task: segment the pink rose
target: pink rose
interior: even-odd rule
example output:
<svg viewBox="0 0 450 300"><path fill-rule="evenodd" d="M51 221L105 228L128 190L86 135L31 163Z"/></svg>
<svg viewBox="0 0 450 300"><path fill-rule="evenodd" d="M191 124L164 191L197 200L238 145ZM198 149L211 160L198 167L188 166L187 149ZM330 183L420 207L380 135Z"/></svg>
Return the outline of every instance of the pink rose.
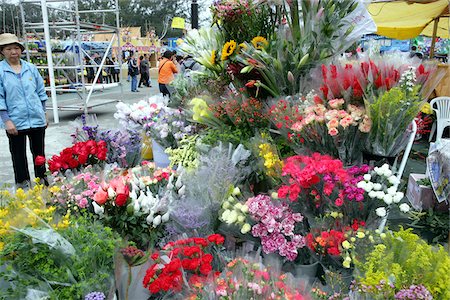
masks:
<svg viewBox="0 0 450 300"><path fill-rule="evenodd" d="M329 130L333 128L337 128L339 125L339 121L336 119L334 118L330 120L327 124L327 126Z"/></svg>
<svg viewBox="0 0 450 300"><path fill-rule="evenodd" d="M101 205L105 204L108 198L108 194L107 191L106 191L100 187L99 187L93 198L96 203L100 205Z"/></svg>

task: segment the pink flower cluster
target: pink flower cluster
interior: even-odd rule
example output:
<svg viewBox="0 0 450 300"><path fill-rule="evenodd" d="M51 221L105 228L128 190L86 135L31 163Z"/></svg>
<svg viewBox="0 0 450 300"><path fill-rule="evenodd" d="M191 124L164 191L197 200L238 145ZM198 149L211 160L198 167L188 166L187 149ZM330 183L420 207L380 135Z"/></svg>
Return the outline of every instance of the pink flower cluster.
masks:
<svg viewBox="0 0 450 300"><path fill-rule="evenodd" d="M244 0L245 1L229 0L220 0L215 2L211 8L214 16L216 19L229 22L234 20L245 14L250 15L251 13L250 8L249 10L250 5L248 1Z"/></svg>
<svg viewBox="0 0 450 300"><path fill-rule="evenodd" d="M265 195L258 195L247 200L246 204L248 207L251 218L257 222L252 228L252 236L261 238L261 242L264 253L268 254L278 252L282 256L291 261L295 260L298 254L297 249L305 247L305 239L302 235L294 233L296 224L303 221L303 216L299 213L293 213L287 203L281 203L275 204L269 196Z"/></svg>
<svg viewBox="0 0 450 300"><path fill-rule="evenodd" d="M333 192L337 184L346 182L349 177L348 173L343 167L342 161L333 158L327 155L322 155L318 153L314 153L310 156L294 156L288 157L282 170L282 176L288 176L288 182L289 184L281 186L278 191L278 196L281 198L288 198L292 201L297 201L302 191L307 192L304 194L308 195L313 191L316 200L320 200L321 195L330 196ZM342 195L339 190L339 195ZM320 192L317 191L319 188Z"/></svg>
<svg viewBox="0 0 450 300"><path fill-rule="evenodd" d="M305 113L306 117L302 120L293 124L290 129L298 133L313 123L326 123L329 136L335 136L350 126L358 126L358 128L361 132L366 133L370 131L372 124L371 120L365 113L365 109L351 104L348 105L346 109L342 109L345 103L344 99L333 99L328 102L328 105L331 109L322 104L317 104L306 108Z"/></svg>

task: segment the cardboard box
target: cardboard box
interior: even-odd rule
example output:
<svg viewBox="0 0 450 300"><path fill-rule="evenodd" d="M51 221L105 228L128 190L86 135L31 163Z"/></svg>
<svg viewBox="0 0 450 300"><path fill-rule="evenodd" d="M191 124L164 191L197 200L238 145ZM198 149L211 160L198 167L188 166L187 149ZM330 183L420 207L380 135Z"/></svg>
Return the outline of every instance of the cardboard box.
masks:
<svg viewBox="0 0 450 300"><path fill-rule="evenodd" d="M409 177L406 196L413 207L417 210L426 210L430 208L434 208L436 210L443 211L448 210L448 206L445 202L441 203L438 203L432 188L423 185L419 185L418 182L420 180L429 177L424 174L417 174L411 173Z"/></svg>

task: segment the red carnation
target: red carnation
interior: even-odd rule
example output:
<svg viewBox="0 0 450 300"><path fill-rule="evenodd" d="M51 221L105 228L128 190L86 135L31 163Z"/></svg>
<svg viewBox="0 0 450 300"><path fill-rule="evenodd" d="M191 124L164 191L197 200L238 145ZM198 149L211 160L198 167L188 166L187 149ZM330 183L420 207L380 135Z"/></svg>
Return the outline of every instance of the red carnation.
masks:
<svg viewBox="0 0 450 300"><path fill-rule="evenodd" d="M37 166L41 166L45 164L46 160L44 156L42 156L38 155L35 159L35 165Z"/></svg>

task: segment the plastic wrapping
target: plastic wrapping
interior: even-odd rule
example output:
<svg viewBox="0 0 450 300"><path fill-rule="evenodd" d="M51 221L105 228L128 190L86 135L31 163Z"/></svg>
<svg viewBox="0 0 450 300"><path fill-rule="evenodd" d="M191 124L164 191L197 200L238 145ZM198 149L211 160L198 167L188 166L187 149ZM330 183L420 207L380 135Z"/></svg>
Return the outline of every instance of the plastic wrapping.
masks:
<svg viewBox="0 0 450 300"><path fill-rule="evenodd" d="M432 143L430 147L429 155L427 158L427 165L429 172L429 176L433 189L438 200L439 203L445 201L448 203L450 199L450 139L441 139L439 143Z"/></svg>
<svg viewBox="0 0 450 300"><path fill-rule="evenodd" d="M150 137L145 134L143 134L142 139L142 144L141 153L142 159L147 160L152 160L153 158L152 139L151 141Z"/></svg>

